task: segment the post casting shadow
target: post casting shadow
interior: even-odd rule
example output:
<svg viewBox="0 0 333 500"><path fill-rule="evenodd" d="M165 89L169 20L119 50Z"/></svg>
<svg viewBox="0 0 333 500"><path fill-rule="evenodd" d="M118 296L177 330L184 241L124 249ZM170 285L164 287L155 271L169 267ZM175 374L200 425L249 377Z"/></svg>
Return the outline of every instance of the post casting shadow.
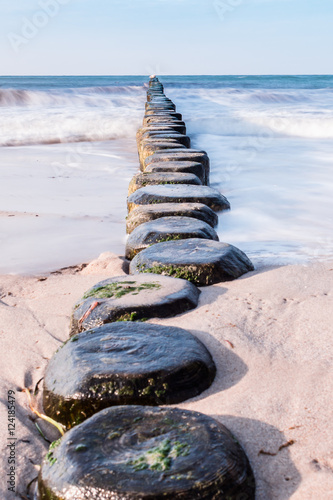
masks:
<svg viewBox="0 0 333 500"><path fill-rule="evenodd" d="M248 367L239 356L223 345L213 336L206 332L198 330L191 330L191 333L197 337L206 347L212 356L216 366L216 376L211 386L201 394L186 401L199 401L203 399L225 390L235 385L245 376L248 371Z"/></svg>
<svg viewBox="0 0 333 500"><path fill-rule="evenodd" d="M228 428L240 443L247 455L251 464L254 474L256 482L256 500L288 500L296 490L301 482L301 476L290 457L289 447L293 445L291 440L288 444L288 439L280 430L273 426L259 420L242 418L229 415L213 415L213 417Z"/></svg>

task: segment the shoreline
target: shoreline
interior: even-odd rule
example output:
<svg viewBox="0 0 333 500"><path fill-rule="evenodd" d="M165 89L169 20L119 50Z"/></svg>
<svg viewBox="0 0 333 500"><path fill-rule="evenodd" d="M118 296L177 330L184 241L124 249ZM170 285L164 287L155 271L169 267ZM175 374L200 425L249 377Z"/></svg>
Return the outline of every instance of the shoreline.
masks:
<svg viewBox="0 0 333 500"><path fill-rule="evenodd" d="M328 447L333 435L329 409L333 387L332 350L330 341L333 274L333 261L300 265L261 267L237 280L202 288L199 304L196 309L172 318L149 320L149 323L177 326L188 330L203 341L213 356L217 367L217 376L211 387L199 396L175 406L202 412L214 417L229 427L246 451L256 476L258 500L279 499L303 500L329 497L333 487L333 456ZM37 276L3 275L0 282L0 332L2 360L1 381L4 407L7 390L16 391L17 491L27 497L26 486L38 473L38 468L48 447L31 420L34 416L28 407L27 395L17 390L25 387L34 388L43 375L48 361L60 344L68 338L69 318L73 305L89 287L108 277L124 275L124 259L108 252L86 265L73 266ZM57 433L38 418L38 423L50 440L57 439ZM5 478L7 471L6 454L3 454L2 473ZM3 429L6 429L6 408L2 407ZM40 382L38 400L40 410L41 406L42 383ZM3 433L1 447L5 448L7 436ZM1 497L7 497L4 489Z"/></svg>

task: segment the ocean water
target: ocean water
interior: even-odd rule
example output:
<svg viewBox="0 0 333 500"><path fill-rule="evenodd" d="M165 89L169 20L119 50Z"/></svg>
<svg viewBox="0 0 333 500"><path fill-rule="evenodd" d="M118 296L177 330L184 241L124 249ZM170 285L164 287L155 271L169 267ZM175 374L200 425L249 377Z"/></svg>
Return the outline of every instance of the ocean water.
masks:
<svg viewBox="0 0 333 500"><path fill-rule="evenodd" d="M0 77L0 237L1 253L0 272L39 273L89 260L108 250L122 254L124 249L127 186L138 167L135 134L142 122L148 77L138 76L114 77ZM165 91L183 115L193 147L206 150L211 160L211 185L226 195L231 203L231 211L220 214L218 232L220 240L235 244L246 252L257 266L277 264L304 263L333 257L332 223L333 219L333 76L162 76Z"/></svg>

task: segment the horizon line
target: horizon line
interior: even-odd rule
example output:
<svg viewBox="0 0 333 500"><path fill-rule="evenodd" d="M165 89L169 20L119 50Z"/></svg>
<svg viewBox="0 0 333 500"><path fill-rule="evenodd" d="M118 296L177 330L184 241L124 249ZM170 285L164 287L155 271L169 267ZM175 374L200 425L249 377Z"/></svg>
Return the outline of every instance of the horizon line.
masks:
<svg viewBox="0 0 333 500"><path fill-rule="evenodd" d="M290 77L295 76L295 77L300 76L333 76L333 74L327 73L265 73L247 74L236 73L232 74L166 74L156 75L159 77L173 77L177 76L186 77L204 77L219 76L223 77L242 76L256 76L260 77L271 76L286 76ZM150 75L146 74L11 74L13 75L8 74L4 75L0 75L0 79L2 77L146 77Z"/></svg>

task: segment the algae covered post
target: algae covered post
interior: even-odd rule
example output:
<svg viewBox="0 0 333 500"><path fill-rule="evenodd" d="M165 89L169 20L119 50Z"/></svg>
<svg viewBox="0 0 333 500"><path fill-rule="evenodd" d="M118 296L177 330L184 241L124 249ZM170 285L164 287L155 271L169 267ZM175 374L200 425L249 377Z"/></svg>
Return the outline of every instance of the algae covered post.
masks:
<svg viewBox="0 0 333 500"><path fill-rule="evenodd" d="M68 427L72 427L106 407L120 405L161 405L178 403L197 395L209 387L214 379L216 369L210 354L202 343L190 333L176 327L165 327L133 321L121 321L83 332L73 337L59 349L50 362L45 376L43 405L46 412L51 418L55 418Z"/></svg>
<svg viewBox="0 0 333 500"><path fill-rule="evenodd" d="M103 500L140 499L170 500L174 499L191 500L196 499L209 500L215 498L234 500L244 499L253 500L255 490L253 472L242 448L226 428L211 418L199 413L175 409L134 406L119 406L101 411L80 425L70 430L52 450L52 458L44 460L39 478L39 485L43 500L50 498L55 500L68 499L83 500L87 498Z"/></svg>
<svg viewBox="0 0 333 500"><path fill-rule="evenodd" d="M200 291L188 281L174 279L159 275L139 275L137 276L123 276L111 278L98 283L88 290L84 295L74 306L71 318L70 334L73 335L82 331L100 326L104 324L123 320L129 316L136 320L142 320L157 317L167 317L185 312L197 306Z"/></svg>

